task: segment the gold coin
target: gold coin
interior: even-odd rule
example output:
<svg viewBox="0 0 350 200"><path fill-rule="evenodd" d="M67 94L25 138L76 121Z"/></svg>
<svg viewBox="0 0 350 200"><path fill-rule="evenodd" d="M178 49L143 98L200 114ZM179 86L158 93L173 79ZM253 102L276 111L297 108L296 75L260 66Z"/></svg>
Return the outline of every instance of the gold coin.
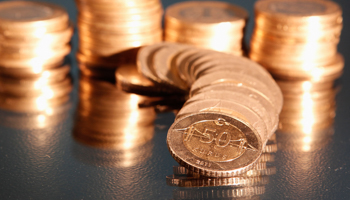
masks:
<svg viewBox="0 0 350 200"><path fill-rule="evenodd" d="M115 73L116 75L116 83L118 88L126 92L149 96L162 96L165 94L173 93L168 91L170 90L166 87L162 87L162 85L158 85L154 82L148 79L139 72L136 65L122 65L124 66L119 66Z"/></svg>
<svg viewBox="0 0 350 200"><path fill-rule="evenodd" d="M187 168L189 168L193 171L205 176L216 177L229 177L243 173L249 170L258 159L262 151L262 142L258 133L252 128L231 116L215 113L203 113L205 112L191 115L176 121L170 128L168 132L167 139L168 148L175 160ZM232 145L224 145L227 144L232 143Z"/></svg>

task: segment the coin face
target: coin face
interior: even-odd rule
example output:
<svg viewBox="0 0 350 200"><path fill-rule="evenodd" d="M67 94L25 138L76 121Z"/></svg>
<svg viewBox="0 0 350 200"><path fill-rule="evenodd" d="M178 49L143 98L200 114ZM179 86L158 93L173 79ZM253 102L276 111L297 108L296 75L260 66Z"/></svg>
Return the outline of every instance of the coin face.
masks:
<svg viewBox="0 0 350 200"><path fill-rule="evenodd" d="M28 21L41 20L47 18L52 17L55 12L54 12L53 8L48 6L44 4L35 3L31 2L18 1L16 2L12 2L4 3L6 4L0 6L0 18L2 19L14 21Z"/></svg>
<svg viewBox="0 0 350 200"><path fill-rule="evenodd" d="M260 137L253 128L234 118L226 115L215 113L197 113L176 121L168 131L167 141L169 149L173 157L179 162L206 176L219 177L228 177L233 175L242 173L250 169L260 155L262 150L262 145Z"/></svg>
<svg viewBox="0 0 350 200"><path fill-rule="evenodd" d="M183 2L173 5L167 9L166 14L167 15L189 23L213 23L234 21L239 20L243 20L247 18L247 14L245 10L237 6L232 5L227 3L210 1L204 2L200 2L193 1L189 2Z"/></svg>
<svg viewBox="0 0 350 200"><path fill-rule="evenodd" d="M285 14L302 15L311 15L323 13L326 11L326 7L323 5L317 2L298 1L294 2L288 2L284 1L286 2L274 2L269 5L269 9L276 12Z"/></svg>
<svg viewBox="0 0 350 200"><path fill-rule="evenodd" d="M4 7L0 8L0 18L16 21L33 20L35 20L49 17L53 14L52 10L48 7L40 5L35 6L33 5L12 5L14 6L9 6L5 8Z"/></svg>
<svg viewBox="0 0 350 200"><path fill-rule="evenodd" d="M335 3L331 1L315 0L297 0L293 1L281 0L268 0L264 1L258 1L254 7L259 11L265 12L269 13L280 14L287 16L302 16L300 17L307 16L320 16L332 14L341 12L340 7Z"/></svg>

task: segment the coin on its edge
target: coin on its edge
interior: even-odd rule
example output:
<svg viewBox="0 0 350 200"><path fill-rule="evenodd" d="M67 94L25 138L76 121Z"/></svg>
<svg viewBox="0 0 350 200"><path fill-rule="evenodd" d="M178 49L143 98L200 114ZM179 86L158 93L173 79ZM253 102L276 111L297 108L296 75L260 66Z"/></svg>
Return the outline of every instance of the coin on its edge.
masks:
<svg viewBox="0 0 350 200"><path fill-rule="evenodd" d="M169 151L175 160L190 170L205 176L214 177L229 177L244 173L253 167L261 155L263 146L262 141L256 130L243 122L230 116L223 114L211 112L203 112L191 115L178 120L170 127L167 137L167 143Z"/></svg>

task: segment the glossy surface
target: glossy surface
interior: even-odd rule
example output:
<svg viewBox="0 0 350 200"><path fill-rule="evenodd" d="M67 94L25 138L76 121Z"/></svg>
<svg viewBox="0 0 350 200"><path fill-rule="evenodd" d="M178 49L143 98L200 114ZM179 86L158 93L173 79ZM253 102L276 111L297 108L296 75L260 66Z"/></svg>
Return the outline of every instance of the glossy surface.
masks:
<svg viewBox="0 0 350 200"><path fill-rule="evenodd" d="M177 164L168 152L166 142L166 134L169 127L174 122L174 115L170 113L158 115L155 121L155 132L151 141L137 148L121 150L106 150L84 146L73 139L72 131L74 126L74 113L76 109L78 93L76 86L72 96L73 106L63 114L58 114L54 121L49 117L33 115L15 116L11 113L0 111L0 199L97 199L185 199L205 199L210 196L214 199L234 199L239 189L230 186L193 188L175 187L166 185L166 177L173 174L173 166ZM251 199L309 199L349 199L350 195L350 122L350 71L348 67L348 59L350 52L350 12L344 12L344 26L338 50L343 54L345 59L345 71L340 80L341 89L336 98L337 108L333 130L311 135L285 134L277 134L277 140L278 148L273 165L277 170L276 174L269 177L269 182L264 188L256 187L239 191L254 194L262 194ZM71 19L76 22L76 13L74 1L68 0L49 1L63 6L68 9ZM253 0L231 1L247 9L252 19ZM78 82L76 63L73 59L73 72L75 86ZM346 0L336 0L345 9L350 7L350 2ZM163 5L167 6L178 1L172 0L163 0ZM77 38L75 34L73 45L74 50L77 46ZM248 27L249 39L252 28L252 20Z"/></svg>

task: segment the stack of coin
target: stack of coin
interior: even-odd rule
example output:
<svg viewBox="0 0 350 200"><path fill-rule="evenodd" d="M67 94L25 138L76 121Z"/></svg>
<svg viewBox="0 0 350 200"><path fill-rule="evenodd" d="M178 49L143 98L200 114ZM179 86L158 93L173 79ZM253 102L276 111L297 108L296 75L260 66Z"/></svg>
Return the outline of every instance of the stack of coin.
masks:
<svg viewBox="0 0 350 200"><path fill-rule="evenodd" d="M200 194L206 191L206 187L223 186L230 186L228 191L235 191L231 197L250 197L249 199L255 196L259 196L265 193L265 187L269 180L269 176L276 174L276 168L277 167L273 166L274 160L274 154L272 154L276 152L271 152L271 148L267 147L266 149L268 152L264 152L259 160L252 169L240 175L234 177L218 178L211 178L202 176L199 174L189 170L182 166L173 166L173 175L166 177L167 184L170 186L183 187L185 188L198 187L197 193ZM276 145L276 139L275 135L268 141L269 145ZM230 192L226 192L226 194L230 194ZM214 195L218 192L213 192ZM184 190L183 193L187 193Z"/></svg>
<svg viewBox="0 0 350 200"><path fill-rule="evenodd" d="M243 173L250 169L259 158L268 140L277 128L278 122L278 116L282 108L282 94L276 83L267 71L254 62L242 57L194 47L186 45L165 42L141 48L138 57L139 70L152 81L167 88L176 88L185 92L190 92L189 98L183 107L178 113L174 123L168 132L167 143L172 156L182 165L205 176L222 177L228 177Z"/></svg>
<svg viewBox="0 0 350 200"><path fill-rule="evenodd" d="M240 7L225 2L213 1L188 1L186 2L181 2L173 5L167 8L165 14L165 41L184 43L215 50L230 53L236 55L243 55L242 45L243 43L244 30L248 16L247 11Z"/></svg>
<svg viewBox="0 0 350 200"><path fill-rule="evenodd" d="M120 150L132 149L143 145L153 138L154 126L153 124L156 114L152 107L139 108L139 103L144 100L148 100L148 97L143 97L139 95L126 93L116 88L114 84L110 82L90 79L86 77L82 77L80 80L79 101L75 126L75 131L74 135L76 139L88 145L103 148L110 148Z"/></svg>
<svg viewBox="0 0 350 200"><path fill-rule="evenodd" d="M69 43L73 33L73 29L69 21L67 12L62 8L52 4L26 1L6 1L0 3L0 90L0 107L5 109L22 112L31 112L42 111L64 103L68 101L70 92L72 88L71 80L69 76L70 67L64 60L65 56L70 52L71 48Z"/></svg>
<svg viewBox="0 0 350 200"><path fill-rule="evenodd" d="M332 1L318 0L266 0L264 1L259 1L255 4L256 22L254 31L251 42L251 46L250 57L268 69L277 80L278 85L281 87L284 98L284 104L282 112L280 116L280 129L284 131L295 132L312 132L317 130L321 130L333 123L335 112L335 91L333 83L342 73L344 62L343 58L337 51L337 45L339 41L342 28L342 11L339 5Z"/></svg>
<svg viewBox="0 0 350 200"><path fill-rule="evenodd" d="M341 55L337 51L337 45L339 41L342 28L342 11L339 5L332 1L318 0L268 0L264 1L258 1L255 5L255 27L251 42L250 58L260 63L270 71L275 77L284 79L321 80L333 80L341 74L343 67L343 60Z"/></svg>
<svg viewBox="0 0 350 200"><path fill-rule="evenodd" d="M161 22L163 10L160 0L102 0L76 0L79 13L78 18L79 40L79 51L77 55L81 70L84 75L97 76L105 76L112 75L114 78L114 70L120 63L131 62L135 60L138 47L162 41L162 33Z"/></svg>

